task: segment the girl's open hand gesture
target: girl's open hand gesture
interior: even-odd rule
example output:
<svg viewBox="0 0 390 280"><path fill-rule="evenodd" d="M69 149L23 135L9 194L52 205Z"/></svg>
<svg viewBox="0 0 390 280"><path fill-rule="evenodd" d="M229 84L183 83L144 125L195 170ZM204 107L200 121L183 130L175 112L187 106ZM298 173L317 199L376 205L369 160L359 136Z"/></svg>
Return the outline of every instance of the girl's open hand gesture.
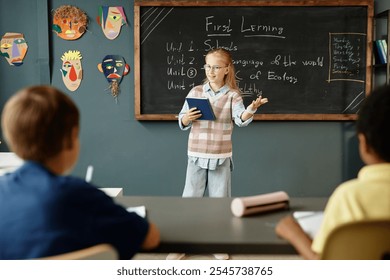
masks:
<svg viewBox="0 0 390 280"><path fill-rule="evenodd" d="M261 94L260 96L257 97L257 99L252 101L252 102L246 109L241 116L242 121L245 121L252 117L256 112L257 109L262 105L268 102L268 99L266 98L262 98Z"/></svg>
<svg viewBox="0 0 390 280"><path fill-rule="evenodd" d="M262 96L260 96L255 100L253 100L251 104L247 107L252 111L255 111L256 110L262 105L268 102L268 98L262 98Z"/></svg>

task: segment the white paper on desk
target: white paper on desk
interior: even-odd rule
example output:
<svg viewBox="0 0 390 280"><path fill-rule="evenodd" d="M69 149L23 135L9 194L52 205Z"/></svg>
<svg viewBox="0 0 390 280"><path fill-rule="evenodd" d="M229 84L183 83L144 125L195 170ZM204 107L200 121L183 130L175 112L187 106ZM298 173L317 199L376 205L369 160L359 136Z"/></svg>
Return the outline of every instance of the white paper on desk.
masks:
<svg viewBox="0 0 390 280"><path fill-rule="evenodd" d="M146 207L144 206L138 206L134 207L129 207L125 209L129 212L133 212L144 218L146 218Z"/></svg>
<svg viewBox="0 0 390 280"><path fill-rule="evenodd" d="M306 234L308 234L313 240L316 235L319 229L323 219L323 211L297 211L293 213L293 216L299 224Z"/></svg>

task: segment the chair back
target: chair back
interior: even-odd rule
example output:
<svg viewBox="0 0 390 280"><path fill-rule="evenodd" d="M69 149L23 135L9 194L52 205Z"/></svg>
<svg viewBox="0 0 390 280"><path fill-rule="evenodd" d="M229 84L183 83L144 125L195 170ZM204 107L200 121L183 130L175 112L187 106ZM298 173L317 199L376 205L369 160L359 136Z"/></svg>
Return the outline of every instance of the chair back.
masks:
<svg viewBox="0 0 390 280"><path fill-rule="evenodd" d="M328 238L325 242L324 249L320 258L330 260L371 260L390 259L390 220L373 220L371 221L361 221L348 223L336 228L330 233Z"/></svg>
<svg viewBox="0 0 390 280"><path fill-rule="evenodd" d="M116 250L112 245L108 244L99 244L94 246L87 248L71 252L53 256L42 258L39 259L46 260L118 260L118 254Z"/></svg>

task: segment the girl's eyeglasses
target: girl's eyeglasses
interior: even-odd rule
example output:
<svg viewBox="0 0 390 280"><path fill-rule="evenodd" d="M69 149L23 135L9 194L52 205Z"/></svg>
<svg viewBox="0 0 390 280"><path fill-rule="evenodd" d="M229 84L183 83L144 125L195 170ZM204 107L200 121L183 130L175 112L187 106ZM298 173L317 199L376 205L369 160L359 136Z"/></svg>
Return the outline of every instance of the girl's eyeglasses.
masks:
<svg viewBox="0 0 390 280"><path fill-rule="evenodd" d="M208 71L214 70L212 71L217 72L223 68L229 67L227 66L221 66L215 65L211 66L207 64L205 64L204 67L205 71L210 72Z"/></svg>

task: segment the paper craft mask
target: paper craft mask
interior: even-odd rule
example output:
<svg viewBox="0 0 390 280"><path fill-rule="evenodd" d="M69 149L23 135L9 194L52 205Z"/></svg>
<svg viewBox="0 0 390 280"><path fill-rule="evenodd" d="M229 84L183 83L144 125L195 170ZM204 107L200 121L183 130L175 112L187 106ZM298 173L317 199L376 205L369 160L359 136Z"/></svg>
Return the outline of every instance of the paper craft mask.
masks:
<svg viewBox="0 0 390 280"><path fill-rule="evenodd" d="M108 39L112 40L116 38L119 34L121 30L121 26L127 23L126 18L123 7L119 6L99 6L99 14L97 18L98 23L101 25L104 34Z"/></svg>
<svg viewBox="0 0 390 280"><path fill-rule="evenodd" d="M5 57L9 64L15 66L19 66L23 64L23 60L26 54L28 47L23 35L24 34L18 33L5 33L1 40L0 47L1 45L1 51L0 55L4 57Z"/></svg>
<svg viewBox="0 0 390 280"><path fill-rule="evenodd" d="M60 70L62 74L62 78L65 85L70 91L75 91L80 86L82 78L82 72L83 74L81 61L82 57L80 51L74 51L70 50L67 52L65 52L61 58L62 62L62 67Z"/></svg>
<svg viewBox="0 0 390 280"><path fill-rule="evenodd" d="M123 77L129 73L130 69L129 65L125 61L123 57L119 55L108 55L103 58L102 63L99 63L98 66L99 71L103 73L107 80L110 84L111 93L114 98L117 98L120 90L119 85L121 82Z"/></svg>
<svg viewBox="0 0 390 280"><path fill-rule="evenodd" d="M53 18L53 25L52 27L54 32L61 38L65 40L75 40L79 38L83 35L86 30L88 22L88 17L86 13L77 7L69 5L63 5L58 8L54 11Z"/></svg>

